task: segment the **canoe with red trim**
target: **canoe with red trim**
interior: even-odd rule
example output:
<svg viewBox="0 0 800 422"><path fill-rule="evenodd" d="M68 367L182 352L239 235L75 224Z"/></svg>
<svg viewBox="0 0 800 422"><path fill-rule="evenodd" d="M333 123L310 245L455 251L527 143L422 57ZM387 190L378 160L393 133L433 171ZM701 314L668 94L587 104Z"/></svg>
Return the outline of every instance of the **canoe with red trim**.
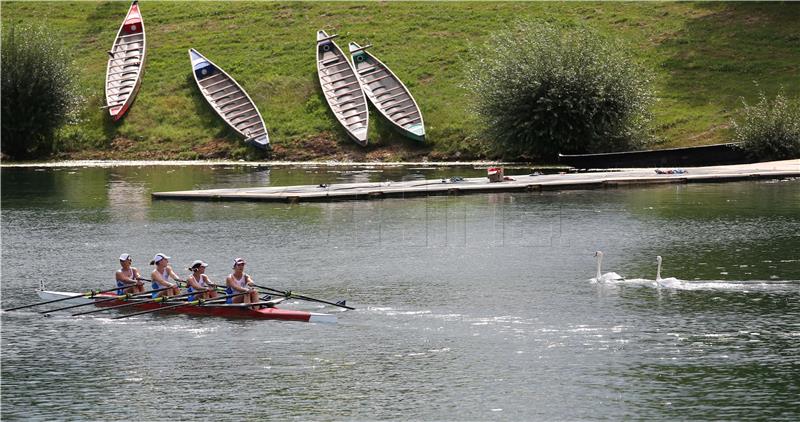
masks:
<svg viewBox="0 0 800 422"><path fill-rule="evenodd" d="M107 52L109 56L105 84L106 106L110 115L114 121L118 120L127 112L135 98L141 84L146 54L146 40L144 24L138 5L138 0L133 0L128 12L119 29L111 49Z"/></svg>

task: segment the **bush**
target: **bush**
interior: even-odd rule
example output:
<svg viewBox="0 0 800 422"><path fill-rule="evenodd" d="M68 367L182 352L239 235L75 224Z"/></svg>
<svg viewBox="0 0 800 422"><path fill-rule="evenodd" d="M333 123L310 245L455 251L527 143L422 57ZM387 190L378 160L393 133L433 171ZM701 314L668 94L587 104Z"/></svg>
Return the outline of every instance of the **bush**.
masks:
<svg viewBox="0 0 800 422"><path fill-rule="evenodd" d="M800 97L793 100L786 99L782 89L773 100L768 99L763 92L759 92L759 102L755 105L749 105L742 99L744 108L740 122L733 120L732 125L735 142L740 142L742 147L755 159L763 161L800 158Z"/></svg>
<svg viewBox="0 0 800 422"><path fill-rule="evenodd" d="M1 67L0 71L2 80L1 92L2 110L2 152L13 158L20 159L42 157L51 154L55 130L64 123L71 114L77 101L77 97L73 85L73 77L69 64L69 57L66 50L54 41L60 38L43 27L20 26L10 25L2 39Z"/></svg>
<svg viewBox="0 0 800 422"><path fill-rule="evenodd" d="M655 99L651 86L652 75L633 61L630 54L617 42L601 37L597 32L585 27L568 29L541 22L519 22L515 28L494 34L484 46L473 50L474 59L467 65L467 87L476 97L476 111L486 122L488 134L503 156L554 159L558 153L605 152L640 148L649 141L648 124L651 118L649 108Z"/></svg>

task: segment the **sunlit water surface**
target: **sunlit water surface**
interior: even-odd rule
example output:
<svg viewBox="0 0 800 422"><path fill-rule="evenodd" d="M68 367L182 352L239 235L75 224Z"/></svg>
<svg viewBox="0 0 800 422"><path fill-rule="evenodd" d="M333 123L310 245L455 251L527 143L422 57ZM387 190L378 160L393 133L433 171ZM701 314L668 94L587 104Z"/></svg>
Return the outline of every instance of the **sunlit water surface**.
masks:
<svg viewBox="0 0 800 422"><path fill-rule="evenodd" d="M154 252L168 253L181 275L194 258L209 262L208 274L218 281L228 274L232 257L246 257L250 274L261 284L333 300L344 299L358 310L345 312L309 303L291 303L290 307L337 313L337 325L217 319L158 314L111 321L112 313L75 318L61 312L48 319L32 310L2 313L2 418L123 420L140 419L491 420L635 419L650 420L724 419L800 420L800 180L659 186L650 188L502 194L303 204L152 201L150 192L178 189L380 181L482 175L486 170L467 168L279 168L223 166L2 169L2 308L32 303L40 279L52 290L81 291L110 285L120 252L129 252L145 275ZM619 282L591 282L596 272L593 252L605 251L604 269L627 277ZM678 278L664 287L655 282L656 254L664 257L662 276ZM506 173L527 174L531 169L513 169Z"/></svg>

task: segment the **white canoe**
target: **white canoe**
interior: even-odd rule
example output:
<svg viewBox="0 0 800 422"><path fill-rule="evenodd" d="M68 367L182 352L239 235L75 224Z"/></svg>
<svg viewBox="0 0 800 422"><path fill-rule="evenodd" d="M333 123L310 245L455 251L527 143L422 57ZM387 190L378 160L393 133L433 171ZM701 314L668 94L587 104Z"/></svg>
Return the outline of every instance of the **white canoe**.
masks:
<svg viewBox="0 0 800 422"><path fill-rule="evenodd" d="M317 68L320 85L330 109L352 139L362 146L366 146L369 120L367 102L354 69L342 51L332 40L336 35L329 36L325 31L321 30L317 32Z"/></svg>
<svg viewBox="0 0 800 422"><path fill-rule="evenodd" d="M128 110L135 98L140 86L146 57L146 41L144 24L139 9L138 0L134 0L118 32L111 49L108 53L109 57L107 68L105 84L106 106L114 121L119 120Z"/></svg>
<svg viewBox="0 0 800 422"><path fill-rule="evenodd" d="M421 142L425 140L425 132L423 119L419 107L408 89L392 71L382 62L366 51L371 45L362 47L356 43L350 42L349 48L354 66L360 79L363 90L367 97L376 109L394 126L405 136Z"/></svg>
<svg viewBox="0 0 800 422"><path fill-rule="evenodd" d="M245 142L250 143L260 148L265 149L269 147L269 136L261 114L252 100L242 87L230 76L219 67L194 49L189 49L189 55L192 66L194 78L203 96L219 116L235 131L245 138Z"/></svg>

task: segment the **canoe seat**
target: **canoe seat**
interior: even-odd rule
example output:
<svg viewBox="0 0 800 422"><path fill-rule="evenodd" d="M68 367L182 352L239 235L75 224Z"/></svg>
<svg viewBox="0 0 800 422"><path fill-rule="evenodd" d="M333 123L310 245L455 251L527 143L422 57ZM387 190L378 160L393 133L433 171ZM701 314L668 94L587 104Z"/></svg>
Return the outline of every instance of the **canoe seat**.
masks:
<svg viewBox="0 0 800 422"><path fill-rule="evenodd" d="M356 79L356 81L336 87L333 87L325 90L326 94L328 92L334 92L340 89L348 87L352 85L358 84L359 83Z"/></svg>
<svg viewBox="0 0 800 422"><path fill-rule="evenodd" d="M325 59L318 61L324 66L329 66L333 64L339 63L341 61L339 57L335 57L333 58L329 59Z"/></svg>
<svg viewBox="0 0 800 422"><path fill-rule="evenodd" d="M387 78L391 77L392 75L387 73L387 74L370 80L366 80L365 78L365 83L369 84L380 81Z"/></svg>
<svg viewBox="0 0 800 422"><path fill-rule="evenodd" d="M215 106L221 109L221 108L233 103L246 97L244 95L231 100L227 101L219 104L215 103ZM215 101L216 103L216 99L211 101Z"/></svg>
<svg viewBox="0 0 800 422"><path fill-rule="evenodd" d="M333 84L340 81L346 80L346 79L354 77L354 75L350 74L343 77L338 78L324 83L329 84Z"/></svg>
<svg viewBox="0 0 800 422"><path fill-rule="evenodd" d="M345 67L345 68L338 70L338 71L322 75L328 77L341 73L349 71L350 69L349 67Z"/></svg>
<svg viewBox="0 0 800 422"><path fill-rule="evenodd" d="M392 100L398 97L405 96L406 96L406 92L400 92L400 93L390 96L387 98L383 98L377 99L376 97L376 101L382 105L387 102Z"/></svg>
<svg viewBox="0 0 800 422"><path fill-rule="evenodd" d="M381 97L379 96L385 95L393 91L395 91L402 88L403 87L399 85L392 88L387 88L383 86L380 86L376 87L372 90L376 97ZM375 92L379 89L384 89L384 91L380 92L381 93Z"/></svg>

